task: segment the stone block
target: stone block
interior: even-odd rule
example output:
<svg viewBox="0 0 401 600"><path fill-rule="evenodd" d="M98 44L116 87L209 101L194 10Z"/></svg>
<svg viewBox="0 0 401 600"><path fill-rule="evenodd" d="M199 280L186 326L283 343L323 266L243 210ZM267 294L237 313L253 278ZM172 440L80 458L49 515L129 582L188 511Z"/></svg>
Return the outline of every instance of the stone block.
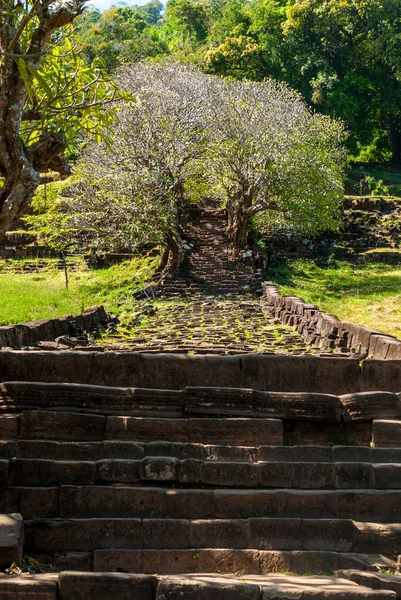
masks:
<svg viewBox="0 0 401 600"><path fill-rule="evenodd" d="M346 579L365 587L376 590L383 590L395 592L397 598L401 598L401 577L396 575L392 575L381 573L372 573L364 571L348 570L342 570L338 571L339 577Z"/></svg>
<svg viewBox="0 0 401 600"><path fill-rule="evenodd" d="M244 463L210 461L202 463L200 469L200 479L201 483L218 486L241 487L249 488L256 487L258 483L257 474L257 470L252 464Z"/></svg>
<svg viewBox="0 0 401 600"><path fill-rule="evenodd" d="M251 548L257 548L261 550L302 550L302 519L277 519L273 518L259 519L252 518L249 520L250 536L249 544Z"/></svg>
<svg viewBox="0 0 401 600"><path fill-rule="evenodd" d="M401 417L401 401L397 395L391 392L379 391L374 391L370 392L362 392L354 394L350 394L339 396L344 410L344 420L349 421L372 421L375 419L388 419Z"/></svg>
<svg viewBox="0 0 401 600"><path fill-rule="evenodd" d="M142 480L157 481L174 481L178 480L177 471L178 460L176 458L166 457L145 457L142 461L140 472Z"/></svg>
<svg viewBox="0 0 401 600"><path fill-rule="evenodd" d="M141 460L145 454L145 445L134 442L111 440L105 440L102 445L102 449L100 458L107 459L112 459Z"/></svg>
<svg viewBox="0 0 401 600"><path fill-rule="evenodd" d="M141 354L140 358L138 378L138 387L180 390L188 386L202 386L241 387L240 381L241 375L241 359L238 357L226 356L169 354Z"/></svg>
<svg viewBox="0 0 401 600"><path fill-rule="evenodd" d="M249 547L249 520L226 520L214 519L212 520L192 520L190 523L190 529L189 544L191 548L238 548L243 549ZM254 546L251 543L251 547L260 547Z"/></svg>
<svg viewBox="0 0 401 600"><path fill-rule="evenodd" d="M122 548L142 549L143 543L141 519L101 519L93 518L88 519L43 520L25 521L25 545L28 552L41 553L73 551L86 552L101 549L118 549Z"/></svg>
<svg viewBox="0 0 401 600"><path fill-rule="evenodd" d="M350 463L371 462L371 448L362 446L335 446L332 448L333 460L334 463Z"/></svg>
<svg viewBox="0 0 401 600"><path fill-rule="evenodd" d="M360 369L358 360L343 358L338 358L302 356L262 355L249 354L242 357L242 374L241 387L267 391L294 392L308 392L330 394L336 395L346 393L359 391L360 381Z"/></svg>
<svg viewBox="0 0 401 600"><path fill-rule="evenodd" d="M181 461L180 461L178 469L178 481L181 483L199 483L201 475L201 464L202 464L199 460L191 459L186 459Z"/></svg>
<svg viewBox="0 0 401 600"><path fill-rule="evenodd" d="M375 447L401 447L401 420L373 420L373 443Z"/></svg>
<svg viewBox="0 0 401 600"><path fill-rule="evenodd" d="M338 489L369 489L373 487L374 482L373 478L372 465L369 463L355 463L348 462L344 463L335 463L335 487Z"/></svg>
<svg viewBox="0 0 401 600"><path fill-rule="evenodd" d="M236 549L215 549L201 549L197 552L198 557L196 561L196 570L201 573L235 573L238 575L243 575L258 574L260 571L260 551Z"/></svg>
<svg viewBox="0 0 401 600"><path fill-rule="evenodd" d="M144 549L187 549L190 545L190 524L188 520L180 519L142 519L143 541L143 545Z"/></svg>
<svg viewBox="0 0 401 600"><path fill-rule="evenodd" d="M62 572L59 577L59 594L60 600L87 600L91 598L96 598L96 600L109 600L112 598L116 600L154 600L157 587L157 579L151 576L121 573L83 573L82 572Z"/></svg>
<svg viewBox="0 0 401 600"><path fill-rule="evenodd" d="M143 488L127 486L84 486L78 487L70 486L60 488L60 515L64 518L90 518L94 517L113 518L163 518L165 514L165 490L157 488Z"/></svg>
<svg viewBox="0 0 401 600"><path fill-rule="evenodd" d="M374 484L375 489L401 489L401 464L392 464L376 464L372 465L373 470Z"/></svg>
<svg viewBox="0 0 401 600"><path fill-rule="evenodd" d="M160 582L157 596L158 600L177 600L180 598L184 598L188 600L231 600L234 598L237 600L260 600L260 585L250 584L245 585L239 582L227 582L222 578L217 577L209 578L207 576L197 577L187 576L184 578L175 578L171 576L165 578Z"/></svg>
<svg viewBox="0 0 401 600"><path fill-rule="evenodd" d="M58 600L58 587L57 582L58 578L57 574L19 576L18 577L0 576L0 598L3 600Z"/></svg>
<svg viewBox="0 0 401 600"><path fill-rule="evenodd" d="M309 551L349 552L352 551L356 531L352 520L330 519L303 519L301 529L302 549Z"/></svg>
<svg viewBox="0 0 401 600"><path fill-rule="evenodd" d="M96 572L125 572L142 573L143 571L142 550L98 550L94 552L93 569Z"/></svg>
<svg viewBox="0 0 401 600"><path fill-rule="evenodd" d="M214 517L215 507L215 493L211 490L193 490L189 489L175 490L168 489L165 496L166 506L166 517L173 519L205 519Z"/></svg>
<svg viewBox="0 0 401 600"><path fill-rule="evenodd" d="M41 488L29 487L9 487L7 493L6 508L7 512L18 512L22 514L25 519L59 517L59 501L60 487L45 487Z"/></svg>
<svg viewBox="0 0 401 600"><path fill-rule="evenodd" d="M326 462L330 463L333 462L332 449L333 448L321 446L285 446L281 447L277 446L260 446L258 452L258 461L275 462Z"/></svg>
<svg viewBox="0 0 401 600"><path fill-rule="evenodd" d="M96 463L97 471L97 479L109 482L128 483L134 483L140 481L141 477L141 460L113 459L107 459L105 460L101 460Z"/></svg>
<svg viewBox="0 0 401 600"><path fill-rule="evenodd" d="M11 462L10 477L12 486L28 486L73 485L93 484L95 480L95 463L86 461L58 461L35 459L17 459Z"/></svg>
<svg viewBox="0 0 401 600"><path fill-rule="evenodd" d="M70 413L39 411L24 411L22 415L20 438L25 439L47 439L79 441L96 441L103 440L105 436L106 418L102 416L76 413Z"/></svg>
<svg viewBox="0 0 401 600"><path fill-rule="evenodd" d="M19 415L7 414L2 414L0 417L0 440L17 440L18 436L20 417Z"/></svg>
<svg viewBox="0 0 401 600"><path fill-rule="evenodd" d="M22 514L17 513L13 513L11 514L0 514L0 568L4 569L10 567L11 563L15 563L19 566L21 565L24 539L24 531Z"/></svg>
<svg viewBox="0 0 401 600"><path fill-rule="evenodd" d="M75 571L73 570L89 572L93 571L93 553L89 552L62 552L54 554L54 561L55 567L57 571Z"/></svg>
<svg viewBox="0 0 401 600"><path fill-rule="evenodd" d="M355 522L355 551L366 553L385 553L390 554L397 553L400 547L401 539L401 525L397 523L377 523Z"/></svg>

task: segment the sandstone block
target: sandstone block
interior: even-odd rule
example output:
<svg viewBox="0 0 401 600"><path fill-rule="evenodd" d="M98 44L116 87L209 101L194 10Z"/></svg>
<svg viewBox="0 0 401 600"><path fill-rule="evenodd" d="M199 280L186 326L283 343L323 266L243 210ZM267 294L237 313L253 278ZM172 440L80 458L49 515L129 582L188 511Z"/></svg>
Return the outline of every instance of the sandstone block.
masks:
<svg viewBox="0 0 401 600"><path fill-rule="evenodd" d="M223 520L216 519L212 520L192 520L190 523L190 529L189 544L191 548L238 548L243 549L249 547L249 522L246 520ZM259 547L254 545L250 547Z"/></svg>
<svg viewBox="0 0 401 600"><path fill-rule="evenodd" d="M79 487L67 486L60 489L60 515L64 518L74 517L83 518L101 517L106 518L163 518L165 514L165 491L158 488L144 488L125 486L118 487L100 486L85 486Z"/></svg>
<svg viewBox="0 0 401 600"><path fill-rule="evenodd" d="M41 520L26 521L25 526L26 547L28 551L36 553L74 551L85 552L101 549L126 548L141 549L143 545L141 519L99 519L93 518L89 519Z"/></svg>
<svg viewBox="0 0 401 600"><path fill-rule="evenodd" d="M106 418L102 416L74 413L70 413L39 411L24 411L22 415L22 421L20 435L21 439L49 439L79 441L96 441L104 439L106 423Z"/></svg>
<svg viewBox="0 0 401 600"><path fill-rule="evenodd" d="M109 482L132 483L140 481L141 477L141 460L131 460L107 459L105 460L101 460L96 463L98 479Z"/></svg>
<svg viewBox="0 0 401 600"><path fill-rule="evenodd" d="M190 524L188 520L180 519L142 519L143 541L143 547L146 549L187 549L190 545Z"/></svg>
<svg viewBox="0 0 401 600"><path fill-rule="evenodd" d="M373 420L373 443L375 447L401 447L401 420Z"/></svg>
<svg viewBox="0 0 401 600"><path fill-rule="evenodd" d="M205 484L235 487L243 487L247 488L256 487L258 482L257 475L257 470L252 464L246 463L224 462L213 461L202 463L200 469L200 481Z"/></svg>
<svg viewBox="0 0 401 600"><path fill-rule="evenodd" d="M36 575L12 577L6 576L0 576L0 596L2 600L57 600L58 596L57 574L47 575Z"/></svg>
<svg viewBox="0 0 401 600"><path fill-rule="evenodd" d="M344 420L349 421L371 421L375 419L388 419L401 417L401 401L397 395L390 392L376 391L370 392L362 392L354 394L349 394L340 396L340 400L344 409Z"/></svg>
<svg viewBox="0 0 401 600"><path fill-rule="evenodd" d="M353 463L350 462L346 463L335 463L335 487L338 489L368 489L373 487L373 482L372 465L369 463Z"/></svg>
<svg viewBox="0 0 401 600"><path fill-rule="evenodd" d="M157 578L143 575L120 573L93 573L65 572L60 574L59 579L59 590L60 600L87 600L94 597L98 600L109 600L112 598L119 600L154 600L157 587Z"/></svg>
<svg viewBox="0 0 401 600"><path fill-rule="evenodd" d="M19 567L21 565L23 546L23 535L24 531L22 514L17 513L11 514L0 514L0 568L4 569L9 567L12 563L16 563Z"/></svg>
<svg viewBox="0 0 401 600"><path fill-rule="evenodd" d="M177 467L178 461L176 458L166 457L147 457L142 460L140 471L141 477L142 480L159 481L176 481L177 477Z"/></svg>
<svg viewBox="0 0 401 600"><path fill-rule="evenodd" d="M259 585L235 583L228 583L216 577L210 578L206 576L200 577L193 577L189 576L184 578L167 577L160 582L157 596L158 600L176 600L183 598L190 600L231 600L234 598L237 600L260 600L260 589Z"/></svg>

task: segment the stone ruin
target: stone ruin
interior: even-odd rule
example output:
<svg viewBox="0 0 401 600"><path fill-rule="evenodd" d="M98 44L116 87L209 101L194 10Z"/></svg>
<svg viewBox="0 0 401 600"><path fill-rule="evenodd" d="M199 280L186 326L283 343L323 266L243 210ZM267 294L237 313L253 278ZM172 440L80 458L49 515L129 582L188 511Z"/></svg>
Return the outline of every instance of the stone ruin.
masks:
<svg viewBox="0 0 401 600"><path fill-rule="evenodd" d="M285 300L268 284L261 297L267 313L302 332L314 329L323 351L332 341L349 352L317 356L244 352L233 355L215 353L106 351L102 348L57 351L4 349L0 352L0 563L5 572L0 578L0 598L32 600L163 600L386 599L401 598L401 579L397 574L401 552L401 359L388 353L375 358L372 348L378 332L364 334L338 323L330 332L326 316L300 299ZM166 282L165 293L197 296L204 288L212 294L215 271L194 282L196 292L188 292L189 282ZM226 285L241 289L242 284L234 268Z"/></svg>

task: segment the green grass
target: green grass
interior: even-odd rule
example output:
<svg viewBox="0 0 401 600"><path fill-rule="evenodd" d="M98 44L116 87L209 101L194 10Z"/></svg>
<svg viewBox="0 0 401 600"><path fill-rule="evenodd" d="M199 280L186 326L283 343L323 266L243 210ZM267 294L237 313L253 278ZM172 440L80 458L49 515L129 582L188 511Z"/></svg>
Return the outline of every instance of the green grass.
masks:
<svg viewBox="0 0 401 600"><path fill-rule="evenodd" d="M401 338L401 266L395 266L377 263L373 263L357 266L344 262L337 262L327 267L318 266L315 262L306 260L293 260L268 271L268 278L277 283L282 294L299 296L308 302L317 304L321 310L334 314L344 321L358 324L373 328Z"/></svg>
<svg viewBox="0 0 401 600"><path fill-rule="evenodd" d="M0 325L4 325L27 322L31 320L53 318L69 314L77 314L89 308L103 304L107 310L115 314L134 306L135 302L131 295L136 291L151 281L158 263L158 258L139 257L105 269L87 270L81 270L69 273L70 283L69 290L65 289L64 274L54 268L43 272L30 274L8 273L0 273ZM124 300L125 304L117 304Z"/></svg>

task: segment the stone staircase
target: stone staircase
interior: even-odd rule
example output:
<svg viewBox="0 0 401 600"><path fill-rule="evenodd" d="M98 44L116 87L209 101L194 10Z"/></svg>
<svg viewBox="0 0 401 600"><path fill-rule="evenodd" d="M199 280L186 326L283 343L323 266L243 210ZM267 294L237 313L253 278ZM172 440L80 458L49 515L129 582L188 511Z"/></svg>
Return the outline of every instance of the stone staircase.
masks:
<svg viewBox="0 0 401 600"><path fill-rule="evenodd" d="M1 385L0 450L0 509L4 514L0 526L0 541L11 528L12 549L2 556L18 561L21 554L21 514L24 527L24 555L49 574L0 578L0 598L56 599L58 592L61 598L105 598L116 585L114 598L213 600L287 598L397 598L395 591L374 591L365 586L327 577L340 569L344 571L395 572L401 548L401 438L394 435L394 427L401 426L401 400L397 394L377 392L342 395L259 391L235 388L136 389L70 384L11 382ZM335 429L341 430L348 422L352 445L335 446L330 437ZM276 573L325 574L324 578L271 577ZM127 595L142 581L150 588L136 597ZM391 447L380 442L393 427ZM159 579L144 579L130 574L159 574ZM288 446L296 429L298 445ZM315 444L310 443L310 428L315 429Z"/></svg>
<svg viewBox="0 0 401 600"><path fill-rule="evenodd" d="M193 247L187 253L181 269L180 277L176 279L167 279L161 287L163 296L170 297L195 294L212 295L237 295L247 293L254 293L260 290L260 285L263 278L261 269L257 269L250 254L242 254L234 258L231 253L227 231L227 215L225 211L219 209L216 201L208 200L202 207L191 209L190 220L183 226L184 232L184 239Z"/></svg>

